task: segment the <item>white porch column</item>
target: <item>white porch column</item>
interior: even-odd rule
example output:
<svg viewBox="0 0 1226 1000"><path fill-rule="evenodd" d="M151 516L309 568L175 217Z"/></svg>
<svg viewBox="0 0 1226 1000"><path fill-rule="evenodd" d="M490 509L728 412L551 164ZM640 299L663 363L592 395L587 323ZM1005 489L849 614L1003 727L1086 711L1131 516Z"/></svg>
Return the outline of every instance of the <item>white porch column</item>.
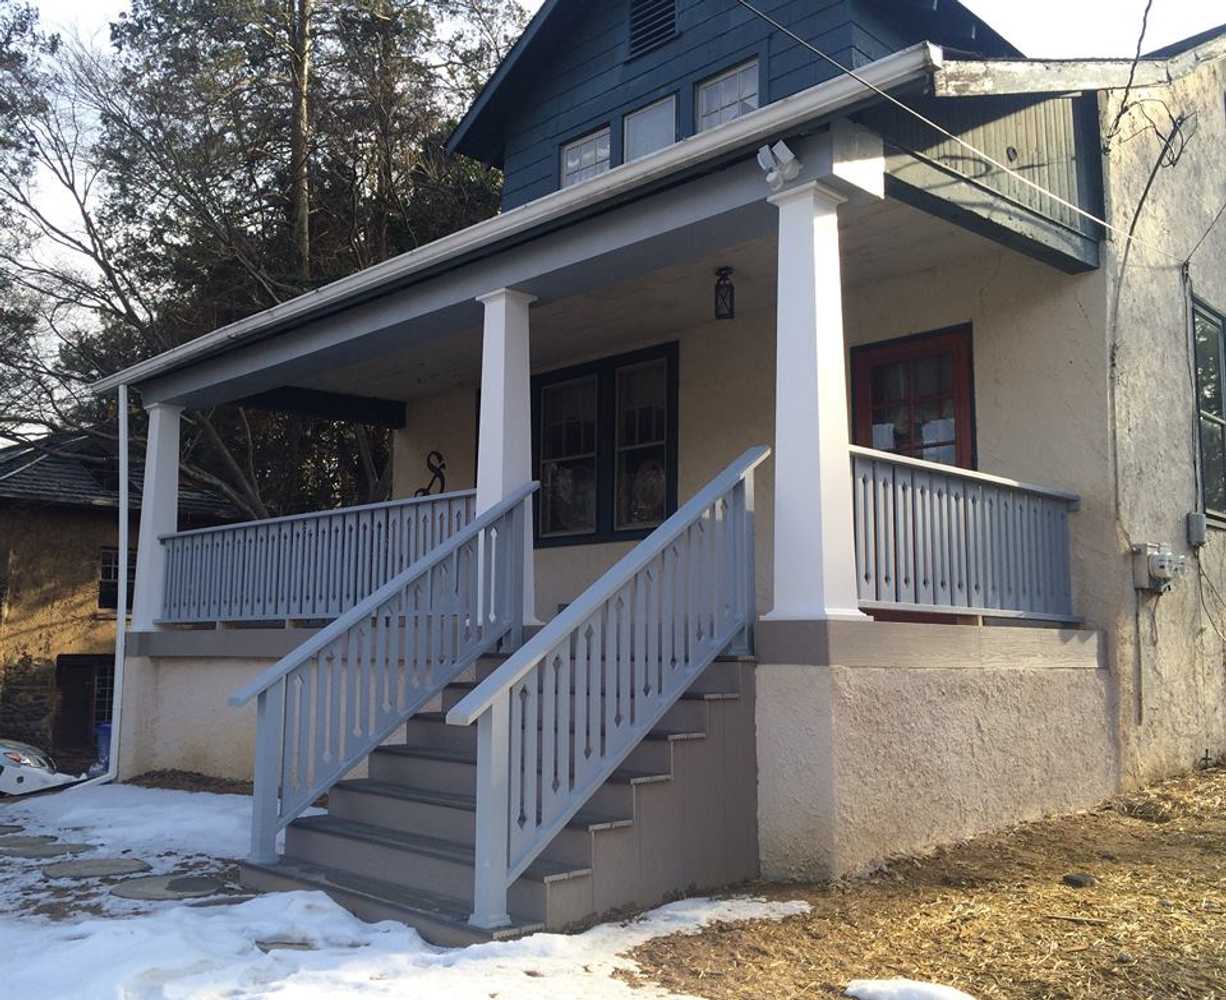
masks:
<svg viewBox="0 0 1226 1000"><path fill-rule="evenodd" d="M529 356L530 338L530 308L535 296L504 288L478 298L484 306L484 324L477 474L477 513L485 511L531 480L531 413ZM533 518L525 516L524 574L524 624L541 624L536 616L533 547Z"/></svg>
<svg viewBox="0 0 1226 1000"><path fill-rule="evenodd" d="M164 587L165 566L164 551L158 536L177 531L180 442L180 418L184 407L163 403L147 405L148 427L140 519L135 588L132 612L132 629L137 630L154 630L155 620L161 616Z"/></svg>
<svg viewBox="0 0 1226 1000"><path fill-rule="evenodd" d="M864 619L858 608L853 533L853 499L850 461L837 207L845 199L815 181L775 195L768 200L779 209L774 532L774 605L770 620Z"/></svg>

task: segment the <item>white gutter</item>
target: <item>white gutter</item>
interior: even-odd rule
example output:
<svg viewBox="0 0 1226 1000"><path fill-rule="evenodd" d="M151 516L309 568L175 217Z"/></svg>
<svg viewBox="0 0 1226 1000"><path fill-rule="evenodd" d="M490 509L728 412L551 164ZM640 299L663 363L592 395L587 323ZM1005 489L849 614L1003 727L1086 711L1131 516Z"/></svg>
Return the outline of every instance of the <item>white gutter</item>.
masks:
<svg viewBox="0 0 1226 1000"><path fill-rule="evenodd" d="M346 300L376 293L385 285L400 284L473 252L565 220L568 216L613 202L647 186L742 149L778 139L780 134L850 106L872 92L845 74L771 104L737 120L686 139L644 159L617 167L594 179L551 194L234 323L98 381L88 388L93 395L107 394L123 384L137 384L258 337L274 326L305 321L313 314L339 308ZM875 61L856 71L868 82L886 91L928 76L943 66L943 51L925 41Z"/></svg>

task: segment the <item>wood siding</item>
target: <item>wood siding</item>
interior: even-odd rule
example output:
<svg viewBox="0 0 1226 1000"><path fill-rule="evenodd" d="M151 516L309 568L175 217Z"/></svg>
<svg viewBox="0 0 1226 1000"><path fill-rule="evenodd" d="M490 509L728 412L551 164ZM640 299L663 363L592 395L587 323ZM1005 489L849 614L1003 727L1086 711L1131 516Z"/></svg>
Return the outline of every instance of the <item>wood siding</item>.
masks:
<svg viewBox="0 0 1226 1000"><path fill-rule="evenodd" d="M678 0L676 38L636 59L629 60L629 0L593 4L563 27L563 40L540 64L548 68L533 80L507 120L503 208L510 209L558 189L561 147L568 141L607 125L612 131L614 167L622 162L622 123L625 115L672 93L677 97L679 139L695 134L695 88L702 80L753 58L760 59L760 103L779 100L836 75L832 67L731 0ZM847 0L762 0L762 9L813 44L842 61L862 63L885 53L880 42L869 43L872 52L856 54L851 11Z"/></svg>
<svg viewBox="0 0 1226 1000"><path fill-rule="evenodd" d="M890 193L920 207L955 216L971 228L982 227L989 236L1039 242L1088 267L1097 264L1098 225L975 154L899 108L882 106L863 113L863 122L886 139L889 153L887 164L892 183ZM915 97L908 101L916 110L1001 163L1063 199L1097 216L1102 212L1102 182L1097 119L1093 97L1077 95L991 96L963 98ZM937 198L947 206L947 213L932 205Z"/></svg>

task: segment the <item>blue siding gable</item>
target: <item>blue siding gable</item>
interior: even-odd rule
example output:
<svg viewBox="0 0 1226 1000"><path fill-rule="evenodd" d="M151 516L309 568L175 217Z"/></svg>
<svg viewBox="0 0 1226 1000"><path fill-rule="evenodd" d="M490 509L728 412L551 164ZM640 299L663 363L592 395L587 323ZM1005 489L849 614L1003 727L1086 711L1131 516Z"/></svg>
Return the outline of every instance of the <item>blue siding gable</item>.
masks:
<svg viewBox="0 0 1226 1000"><path fill-rule="evenodd" d="M678 140L696 133L695 97L700 82L757 58L759 65L760 105L777 101L836 76L839 70L733 0L677 0L677 36L632 60L629 53L629 0L604 0L598 3L548 0L505 65L452 138L452 148L504 169L503 209L511 209L559 189L561 150L566 143L605 127L610 128L613 167L623 162L623 122L629 114L670 95L676 98ZM946 1L941 17L932 12L931 0L756 0L757 7L798 35L847 66L860 66L922 39L970 45L975 35L986 40L986 54L1012 54L1014 50L959 5Z"/></svg>
<svg viewBox="0 0 1226 1000"><path fill-rule="evenodd" d="M669 95L676 95L678 139L695 134L695 92L700 81L753 59L759 59L760 104L786 97L835 75L834 69L732 0L678 0L678 34L674 39L636 59L628 60L628 0L612 0L589 8L575 26L565 45L554 50L546 73L538 74L506 120L503 208L512 208L559 189L561 149L567 142L608 125L612 135L612 165L623 163L623 123L626 115ZM763 9L803 37L839 59L853 60L852 29L845 0L763 0Z"/></svg>

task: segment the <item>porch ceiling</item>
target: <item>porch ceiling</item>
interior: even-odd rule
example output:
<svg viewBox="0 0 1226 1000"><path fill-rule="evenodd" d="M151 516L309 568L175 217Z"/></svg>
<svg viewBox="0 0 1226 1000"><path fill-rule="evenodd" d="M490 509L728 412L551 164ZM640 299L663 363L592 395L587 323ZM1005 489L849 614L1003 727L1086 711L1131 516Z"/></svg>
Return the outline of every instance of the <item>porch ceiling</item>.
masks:
<svg viewBox="0 0 1226 1000"><path fill-rule="evenodd" d="M581 295L544 300L533 310L532 365L538 371L654 343L711 319L714 272L720 266L734 267L739 311L743 315L775 311L776 240L772 234L730 245L636 278L613 283ZM844 287L849 290L910 273L920 272L999 247L964 229L890 199L867 200L851 202L840 211ZM479 381L481 360L481 329L476 323L424 344L391 351L359 363L318 372L291 383L303 388L407 400Z"/></svg>

